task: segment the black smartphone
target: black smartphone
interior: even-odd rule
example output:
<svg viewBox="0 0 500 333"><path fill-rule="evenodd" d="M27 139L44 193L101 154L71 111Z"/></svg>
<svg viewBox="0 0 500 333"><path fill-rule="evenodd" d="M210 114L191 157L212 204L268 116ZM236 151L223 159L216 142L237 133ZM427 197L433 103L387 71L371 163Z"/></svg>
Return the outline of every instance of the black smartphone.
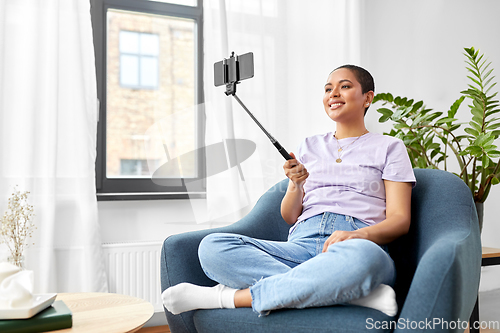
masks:
<svg viewBox="0 0 500 333"><path fill-rule="evenodd" d="M254 59L253 54L254 53L251 52L238 56L231 55L230 59L225 59L214 64L214 80L215 86L219 86L224 85L229 83L238 82L245 79L252 78L254 75Z"/></svg>

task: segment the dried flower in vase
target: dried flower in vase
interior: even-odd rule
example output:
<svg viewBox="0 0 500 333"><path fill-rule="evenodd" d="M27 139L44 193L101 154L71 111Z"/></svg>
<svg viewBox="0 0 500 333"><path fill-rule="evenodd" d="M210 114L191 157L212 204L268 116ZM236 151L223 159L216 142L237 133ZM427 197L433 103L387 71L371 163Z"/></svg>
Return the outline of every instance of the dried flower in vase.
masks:
<svg viewBox="0 0 500 333"><path fill-rule="evenodd" d="M11 255L9 259L11 263L21 268L24 268L23 255L24 249L29 246L28 239L32 237L33 230L36 229L33 221L34 215L33 211L33 206L28 204L28 191L21 193L16 186L12 195L8 200L8 206L1 220L1 225L0 234L2 237L1 243L6 243Z"/></svg>

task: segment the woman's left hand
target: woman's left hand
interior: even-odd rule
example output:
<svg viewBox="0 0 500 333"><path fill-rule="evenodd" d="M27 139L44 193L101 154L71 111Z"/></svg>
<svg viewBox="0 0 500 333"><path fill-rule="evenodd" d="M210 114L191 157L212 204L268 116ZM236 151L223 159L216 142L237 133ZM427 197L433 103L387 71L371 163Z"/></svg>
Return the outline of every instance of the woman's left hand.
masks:
<svg viewBox="0 0 500 333"><path fill-rule="evenodd" d="M342 231L338 230L332 233L325 243L322 252L326 252L330 245L350 239L360 238L369 240L380 245L388 244L408 232L410 226L411 216L411 202L412 182L399 182L384 180L386 196L386 219L378 223L352 231Z"/></svg>
<svg viewBox="0 0 500 333"><path fill-rule="evenodd" d="M322 253L326 252L329 246L338 242L341 242L350 239L360 238L361 239L368 239L368 235L367 230L363 230L367 228L369 227L364 228L352 231L344 231L338 230L333 232L327 240L325 241Z"/></svg>

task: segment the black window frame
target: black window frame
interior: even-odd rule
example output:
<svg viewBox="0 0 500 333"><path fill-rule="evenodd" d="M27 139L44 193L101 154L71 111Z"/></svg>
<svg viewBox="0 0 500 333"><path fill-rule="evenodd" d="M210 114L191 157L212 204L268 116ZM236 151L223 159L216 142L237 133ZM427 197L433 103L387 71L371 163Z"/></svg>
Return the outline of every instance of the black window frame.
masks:
<svg viewBox="0 0 500 333"><path fill-rule="evenodd" d="M118 200L138 200L171 199L205 198L205 157L202 149L197 149L197 178L188 180L201 180L194 183L200 184L198 188L188 190L183 179L175 178L162 179L163 186L156 184L149 178L116 177L106 178L106 80L107 70L106 66L107 52L107 9L112 9L190 19L196 21L196 38L195 42L196 52L196 105L202 105L204 101L203 90L203 11L202 0L197 0L196 6L189 6L144 0L91 0L91 12L97 81L97 91L99 102L99 118L97 136L96 181L97 201ZM205 116L202 108L197 108L197 147L202 147L205 133Z"/></svg>

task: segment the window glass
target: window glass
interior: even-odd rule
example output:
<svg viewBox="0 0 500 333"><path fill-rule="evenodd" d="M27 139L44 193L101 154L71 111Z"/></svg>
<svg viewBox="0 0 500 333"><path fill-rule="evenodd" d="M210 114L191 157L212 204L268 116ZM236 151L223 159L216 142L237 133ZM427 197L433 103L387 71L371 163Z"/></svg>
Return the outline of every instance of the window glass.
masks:
<svg viewBox="0 0 500 333"><path fill-rule="evenodd" d="M158 72L157 59L155 58L141 57L140 66L141 69L140 74L140 85L143 87L157 87L158 77Z"/></svg>
<svg viewBox="0 0 500 333"><path fill-rule="evenodd" d="M135 32L127 31L120 31L119 36L119 46L120 52L125 53L130 53L137 54L139 51L139 34Z"/></svg>
<svg viewBox="0 0 500 333"><path fill-rule="evenodd" d="M146 34L142 33L144 34L140 34L140 53L143 55L148 55L157 56L159 53L159 36L154 34Z"/></svg>
<svg viewBox="0 0 500 333"><path fill-rule="evenodd" d="M168 161L167 155L174 157L196 149L197 132L196 103L196 22L193 20L112 9L108 9L107 14L106 111L106 178L150 178L154 170ZM196 160L183 161L182 170L174 170L165 178L188 178L197 176ZM161 124L160 139L163 145L153 153L145 148L152 139L149 133ZM173 116L181 112L182 116Z"/></svg>
<svg viewBox="0 0 500 333"><path fill-rule="evenodd" d="M122 86L136 86L139 84L138 77L139 67L138 56L132 55L120 55L120 82Z"/></svg>
<svg viewBox="0 0 500 333"><path fill-rule="evenodd" d="M127 31L120 31L119 38L120 62L120 81L121 85L139 89L143 88L154 89L158 88L158 66L159 44L159 36L155 34Z"/></svg>

